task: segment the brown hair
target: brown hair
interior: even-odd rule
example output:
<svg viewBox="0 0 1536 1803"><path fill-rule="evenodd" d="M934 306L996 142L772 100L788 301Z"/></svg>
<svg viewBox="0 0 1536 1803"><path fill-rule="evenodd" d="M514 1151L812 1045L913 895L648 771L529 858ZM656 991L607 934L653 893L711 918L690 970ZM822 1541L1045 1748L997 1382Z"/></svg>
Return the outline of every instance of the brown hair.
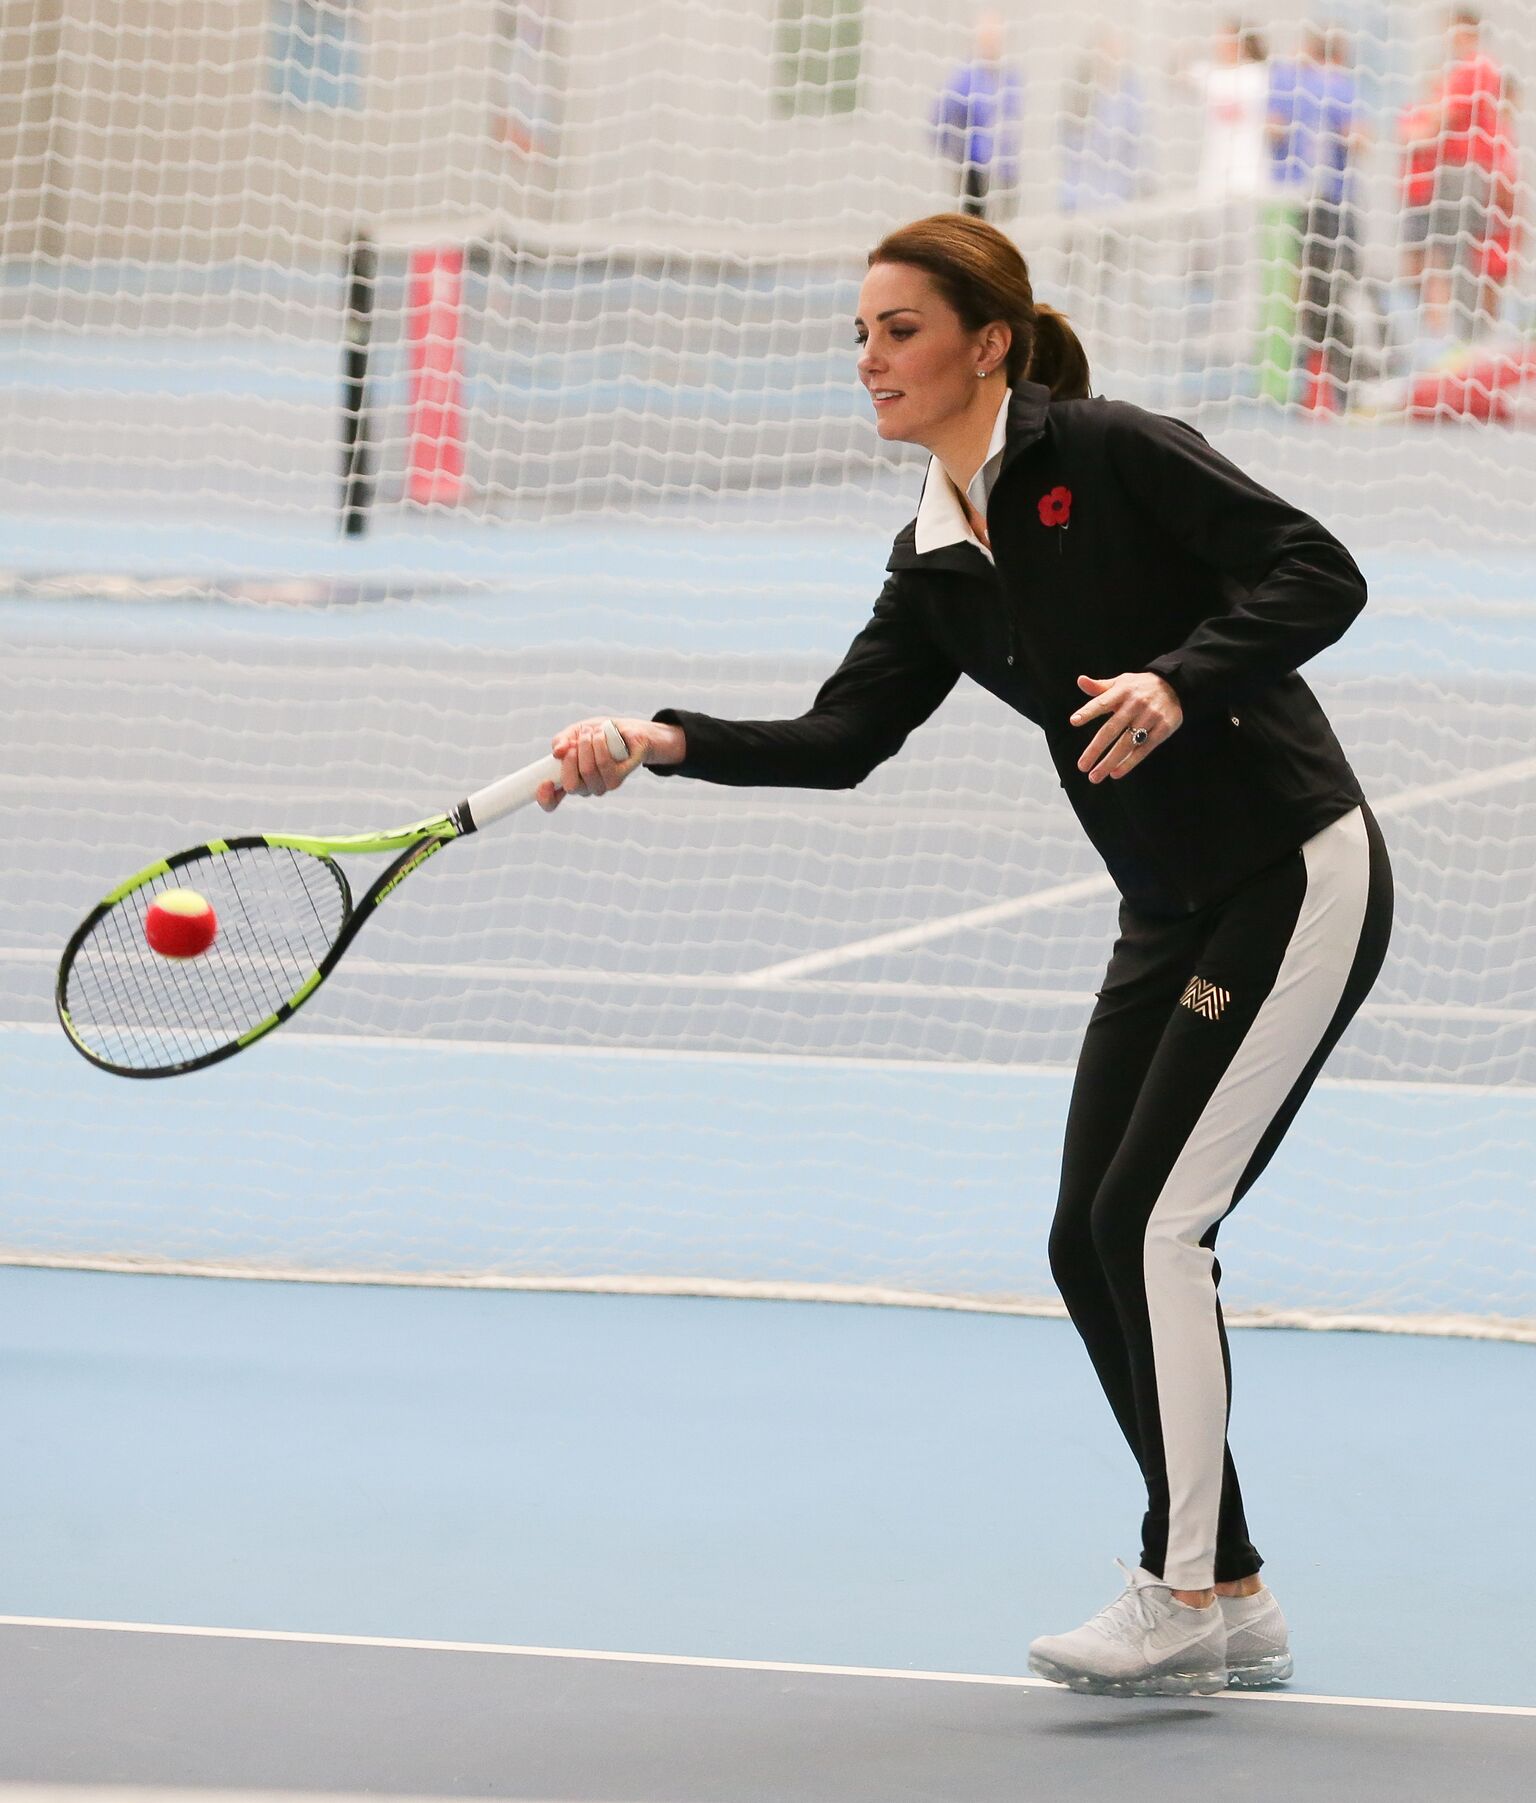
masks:
<svg viewBox="0 0 1536 1803"><path fill-rule="evenodd" d="M929 216L888 233L868 255L868 265L895 263L917 268L929 275L969 331L978 331L995 320L1007 324L1013 334L1006 366L1009 385L1028 379L1048 387L1054 400L1087 398L1090 392L1088 357L1065 315L1050 306L1035 301L1027 264L1015 244L1001 230L974 216L947 213Z"/></svg>

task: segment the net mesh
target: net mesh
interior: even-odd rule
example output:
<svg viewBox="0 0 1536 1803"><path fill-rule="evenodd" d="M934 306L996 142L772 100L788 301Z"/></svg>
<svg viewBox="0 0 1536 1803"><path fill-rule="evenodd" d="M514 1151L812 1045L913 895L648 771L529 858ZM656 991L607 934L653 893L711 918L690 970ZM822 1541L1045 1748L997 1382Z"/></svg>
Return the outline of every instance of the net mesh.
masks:
<svg viewBox="0 0 1536 1803"><path fill-rule="evenodd" d="M60 1116L75 1169L64 1208L40 1164L0 1236L16 1255L163 1257L382 1271L836 1283L995 1298L1050 1295L1042 1248L1066 1078L1113 928L1113 900L1027 727L968 687L855 795L721 792L640 778L616 799L471 840L399 891L296 1025L183 1095L173 1136L39 1062L57 950L88 903L165 847L246 831L342 832L419 816L533 755L566 719L679 705L752 718L799 712L868 611L891 535L912 515L923 456L876 440L855 382L851 322L864 251L885 228L940 207L983 206L1026 250L1038 290L1081 329L1100 392L1187 417L1240 464L1333 527L1367 570L1373 602L1344 642L1308 669L1387 829L1399 881L1398 931L1384 975L1266 1181L1224 1231L1232 1307L1536 1317L1528 1154L1535 1069L1530 706L1536 675L1524 91L1536 38L1524 5L1490 4L1475 45L1449 41L1440 5L1266 6L1260 45L1229 42L1203 5L1046 5L975 75L977 19L962 6L536 0L240 1L220 9L97 1L4 16L0 341L10 397L1 422L0 694L18 754L0 780L11 857L0 884L0 965L15 1124ZM215 1219L173 1205L234 1131L253 1175ZM322 1143L347 1165L344 1232L314 1174ZM142 1151L158 1206L130 1197L123 1149ZM497 1053L501 1088L451 1063ZM569 1058L595 1073L579 1105Z"/></svg>

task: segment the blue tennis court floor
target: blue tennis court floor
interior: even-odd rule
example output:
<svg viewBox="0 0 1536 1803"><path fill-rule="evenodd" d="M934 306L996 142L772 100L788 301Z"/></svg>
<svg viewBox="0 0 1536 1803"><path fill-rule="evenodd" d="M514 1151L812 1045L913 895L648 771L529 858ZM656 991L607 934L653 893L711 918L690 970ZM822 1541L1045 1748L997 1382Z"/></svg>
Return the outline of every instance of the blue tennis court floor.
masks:
<svg viewBox="0 0 1536 1803"><path fill-rule="evenodd" d="M11 1269L0 1271L5 1379L7 1614L1019 1675L1032 1636L1079 1620L1114 1594L1139 1518L1137 1479L1070 1327L1059 1321L809 1304L337 1287ZM1536 1706L1536 1681L1519 1578L1536 1470L1528 1434L1532 1357L1529 1347L1404 1336L1237 1332L1234 1445L1271 1582L1295 1623L1298 1690L1336 1695Z"/></svg>
<svg viewBox="0 0 1536 1803"><path fill-rule="evenodd" d="M1536 1745L1536 1685L1520 1574L1534 1481L1529 1440L1488 1426L1529 1421L1531 1354L1524 1346L1369 1335L1238 1332L1235 1444L1272 1583L1290 1613L1299 1669L1286 1696L1119 1704L1070 1696L1021 1677L1030 1636L1080 1619L1110 1596L1139 1511L1133 1473L1069 1327L1045 1320L802 1304L339 1287L11 1269L0 1271L0 1424L12 1457L0 1517L8 1553L0 1654L0 1780L293 1792L471 1795L625 1803L1103 1798L1132 1774L1146 1797L1187 1795L1186 1762L1215 1763L1255 1802L1324 1795L1391 1803L1525 1798Z"/></svg>

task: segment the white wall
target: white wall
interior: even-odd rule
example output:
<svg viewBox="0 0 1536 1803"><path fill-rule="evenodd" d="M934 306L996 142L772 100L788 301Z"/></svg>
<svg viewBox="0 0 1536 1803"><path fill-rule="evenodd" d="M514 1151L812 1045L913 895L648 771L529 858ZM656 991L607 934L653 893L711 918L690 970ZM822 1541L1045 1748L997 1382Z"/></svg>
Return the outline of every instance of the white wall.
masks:
<svg viewBox="0 0 1536 1803"><path fill-rule="evenodd" d="M49 255L202 261L237 256L292 261L346 239L357 216L494 204L507 191L500 152L491 139L490 0L388 0L366 7L365 105L357 111L294 107L271 97L267 84L268 8L264 0L62 0L7 6L5 92L9 114L29 116L0 140L12 159L7 250L24 250L30 238ZM50 114L45 131L32 116L42 104Z"/></svg>

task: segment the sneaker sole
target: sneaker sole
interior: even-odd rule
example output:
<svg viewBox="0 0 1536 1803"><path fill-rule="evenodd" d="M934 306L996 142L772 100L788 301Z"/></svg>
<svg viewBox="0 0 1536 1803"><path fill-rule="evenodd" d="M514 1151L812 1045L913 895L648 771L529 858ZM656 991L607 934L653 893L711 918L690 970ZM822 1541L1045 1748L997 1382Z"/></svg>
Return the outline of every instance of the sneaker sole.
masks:
<svg viewBox="0 0 1536 1803"><path fill-rule="evenodd" d="M1262 1689L1285 1682L1293 1675L1294 1665L1291 1653L1285 1652L1229 1669L1228 1687L1243 1689Z"/></svg>
<svg viewBox="0 0 1536 1803"><path fill-rule="evenodd" d="M1049 1660L1031 1654L1028 1667L1035 1675L1063 1685L1076 1693L1120 1697L1165 1696L1216 1696L1228 1687L1229 1675L1225 1668L1193 1673L1163 1672L1132 1679L1114 1679L1059 1666Z"/></svg>

